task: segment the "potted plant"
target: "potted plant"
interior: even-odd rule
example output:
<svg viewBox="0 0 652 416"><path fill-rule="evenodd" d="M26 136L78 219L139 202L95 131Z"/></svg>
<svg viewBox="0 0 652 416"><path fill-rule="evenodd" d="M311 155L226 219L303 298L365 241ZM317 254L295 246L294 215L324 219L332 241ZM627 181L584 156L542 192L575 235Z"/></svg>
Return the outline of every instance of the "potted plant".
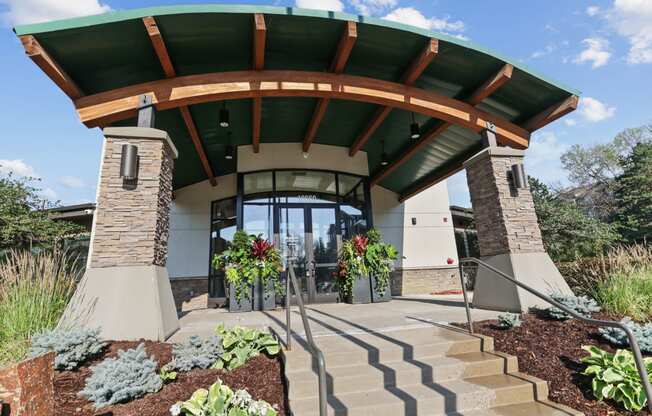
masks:
<svg viewBox="0 0 652 416"><path fill-rule="evenodd" d="M233 240L229 245L229 249L214 257L213 264L215 268L224 270L225 278L228 283L229 301L229 311L234 312L245 312L253 310L272 309L276 307L275 293L280 290L280 283L279 278L281 266L280 255L274 246L260 236L250 235L243 231L239 231L234 234Z"/></svg>
<svg viewBox="0 0 652 416"><path fill-rule="evenodd" d="M343 242L342 249L338 260L340 297L346 302L356 304L364 303L389 301L391 297L389 284L392 264L397 257L397 251L392 245L384 243L378 230L372 229L365 235L357 235L350 239Z"/></svg>

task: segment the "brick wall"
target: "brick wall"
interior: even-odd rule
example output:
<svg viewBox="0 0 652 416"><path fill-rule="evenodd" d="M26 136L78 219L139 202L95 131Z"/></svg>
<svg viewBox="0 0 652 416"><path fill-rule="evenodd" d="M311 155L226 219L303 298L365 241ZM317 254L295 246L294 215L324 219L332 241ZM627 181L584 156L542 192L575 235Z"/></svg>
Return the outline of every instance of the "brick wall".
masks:
<svg viewBox="0 0 652 416"><path fill-rule="evenodd" d="M398 269L393 272L391 278L391 287L392 295L396 296L415 295L423 295L448 291L461 290L458 268L425 268L421 269Z"/></svg>
<svg viewBox="0 0 652 416"><path fill-rule="evenodd" d="M170 280L171 286L176 307L178 311L186 311L200 309L204 309L208 307L208 277L185 277L183 278L174 278Z"/></svg>

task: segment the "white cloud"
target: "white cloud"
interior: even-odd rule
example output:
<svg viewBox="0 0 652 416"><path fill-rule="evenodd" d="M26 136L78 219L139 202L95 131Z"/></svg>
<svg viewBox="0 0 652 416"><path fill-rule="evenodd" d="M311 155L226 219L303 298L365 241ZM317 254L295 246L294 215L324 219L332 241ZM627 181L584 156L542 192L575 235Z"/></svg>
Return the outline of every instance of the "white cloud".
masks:
<svg viewBox="0 0 652 416"><path fill-rule="evenodd" d="M402 23L426 29L447 33L451 33L458 37L465 39L459 32L463 32L465 28L465 24L461 20L452 21L448 16L441 18L434 17L428 18L425 16L418 10L412 7L402 7L392 11L384 17L384 19Z"/></svg>
<svg viewBox="0 0 652 416"><path fill-rule="evenodd" d="M599 14L600 12L601 11L599 6L588 6L586 10L586 14L590 16L595 16Z"/></svg>
<svg viewBox="0 0 652 416"><path fill-rule="evenodd" d="M563 120L567 126L574 126L578 123L577 122L575 119L569 118L567 118Z"/></svg>
<svg viewBox="0 0 652 416"><path fill-rule="evenodd" d="M363 15L376 15L384 12L389 9L397 6L399 0L349 0L349 2L357 11L359 13Z"/></svg>
<svg viewBox="0 0 652 416"><path fill-rule="evenodd" d="M13 160L0 159L0 175L9 175L10 173L18 176L35 178L39 178L39 175L35 171L33 167L27 164L22 160L17 159Z"/></svg>
<svg viewBox="0 0 652 416"><path fill-rule="evenodd" d="M450 204L465 207L471 207L470 195L466 175L466 171L464 169L446 180L448 191Z"/></svg>
<svg viewBox="0 0 652 416"><path fill-rule="evenodd" d="M567 144L561 143L553 132L545 131L533 135L531 139L530 145L526 152L525 163L528 174L537 178L547 183L562 181L566 179L566 174L561 165L561 155L571 147Z"/></svg>
<svg viewBox="0 0 652 416"><path fill-rule="evenodd" d="M613 7L607 14L608 19L618 34L624 37L629 41L630 45L627 61L632 64L652 63L652 1L648 0L615 0Z"/></svg>
<svg viewBox="0 0 652 416"><path fill-rule="evenodd" d="M544 49L538 50L532 53L530 57L532 59L537 59L550 54L554 52L557 48L558 47L554 44L548 44Z"/></svg>
<svg viewBox="0 0 652 416"><path fill-rule="evenodd" d="M110 6L103 4L98 0L0 0L0 5L4 5L7 9L1 16L4 21L11 25L34 23L80 16L105 13L111 10Z"/></svg>
<svg viewBox="0 0 652 416"><path fill-rule="evenodd" d="M611 56L611 52L609 52L609 41L603 38L596 37L584 39L582 42L586 47L576 58L574 62L578 64L586 62L592 62L592 68L597 68L607 64Z"/></svg>
<svg viewBox="0 0 652 416"><path fill-rule="evenodd" d="M77 177L73 176L64 176L59 179L60 183L64 186L68 188L75 189L83 188L86 186L85 182L81 179Z"/></svg>
<svg viewBox="0 0 652 416"><path fill-rule="evenodd" d="M610 118L614 116L616 111L616 107L607 105L596 99L591 97L581 97L579 105L579 112L588 122L599 122Z"/></svg>
<svg viewBox="0 0 652 416"><path fill-rule="evenodd" d="M58 198L58 194L51 188L48 187L40 191L41 196L42 196L51 201L57 200Z"/></svg>
<svg viewBox="0 0 652 416"><path fill-rule="evenodd" d="M296 7L302 8L313 9L319 9L331 11L344 11L344 4L339 0L296 0L295 3Z"/></svg>

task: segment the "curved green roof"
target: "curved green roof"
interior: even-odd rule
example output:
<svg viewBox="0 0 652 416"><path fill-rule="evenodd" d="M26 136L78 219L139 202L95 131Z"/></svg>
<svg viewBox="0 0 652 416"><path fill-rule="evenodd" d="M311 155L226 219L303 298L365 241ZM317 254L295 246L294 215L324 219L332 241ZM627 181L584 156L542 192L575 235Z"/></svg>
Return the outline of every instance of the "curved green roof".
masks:
<svg viewBox="0 0 652 416"><path fill-rule="evenodd" d="M145 8L15 27L16 35L32 35L87 95L126 86L166 78L140 18L154 15L178 76L224 71L249 70L252 66L252 15L257 12L265 15L267 30L265 69L328 71L346 21L358 22L358 37L343 73L397 82L405 70L421 51L429 38L439 39L439 52L414 85L459 99L465 99L506 63L514 65L512 79L477 106L482 110L502 117L516 124L522 123L552 105L578 92L531 70L519 62L503 56L489 49L461 39L390 21L344 13L281 7L242 5L189 5ZM401 193L477 149L479 140L475 132L453 126L380 183L389 189ZM317 102L316 98L264 98L263 104L261 142L301 142ZM332 99L314 142L348 147L366 125L378 106L373 104ZM159 112L156 126L168 130L180 153L175 173L175 189L206 179L178 109ZM190 106L191 112L216 176L233 172L236 166L222 157L226 140L216 121L218 102ZM397 155L410 143L405 131L410 115L395 108L363 149L368 152L370 173L380 169L381 144L384 140L387 153ZM233 142L237 145L251 143L251 100L233 100L228 102L232 117ZM440 121L417 116L426 130ZM116 124L129 124L135 121L126 120Z"/></svg>

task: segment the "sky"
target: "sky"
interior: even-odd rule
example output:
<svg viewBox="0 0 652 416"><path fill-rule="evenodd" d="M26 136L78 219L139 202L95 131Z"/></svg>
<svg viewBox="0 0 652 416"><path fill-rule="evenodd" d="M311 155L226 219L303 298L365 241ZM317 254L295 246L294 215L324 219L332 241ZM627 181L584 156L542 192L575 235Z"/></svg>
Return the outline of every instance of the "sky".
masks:
<svg viewBox="0 0 652 416"><path fill-rule="evenodd" d="M609 141L621 130L652 122L652 0L372 0L281 0L253 1L233 0L228 2L211 1L217 3L265 4L334 10L389 19L457 36L488 47L525 64L533 69L582 92L579 110L534 133L526 158L526 172L553 186L568 185L567 175L561 167L560 156L574 144L589 145ZM11 29L14 25L156 5L190 3L186 0L0 0L0 175L12 174L37 178L44 197L65 204L72 204L94 201L102 139L99 129L87 129L79 121L69 99L26 57L18 40ZM447 180L451 204L471 206L463 172Z"/></svg>

